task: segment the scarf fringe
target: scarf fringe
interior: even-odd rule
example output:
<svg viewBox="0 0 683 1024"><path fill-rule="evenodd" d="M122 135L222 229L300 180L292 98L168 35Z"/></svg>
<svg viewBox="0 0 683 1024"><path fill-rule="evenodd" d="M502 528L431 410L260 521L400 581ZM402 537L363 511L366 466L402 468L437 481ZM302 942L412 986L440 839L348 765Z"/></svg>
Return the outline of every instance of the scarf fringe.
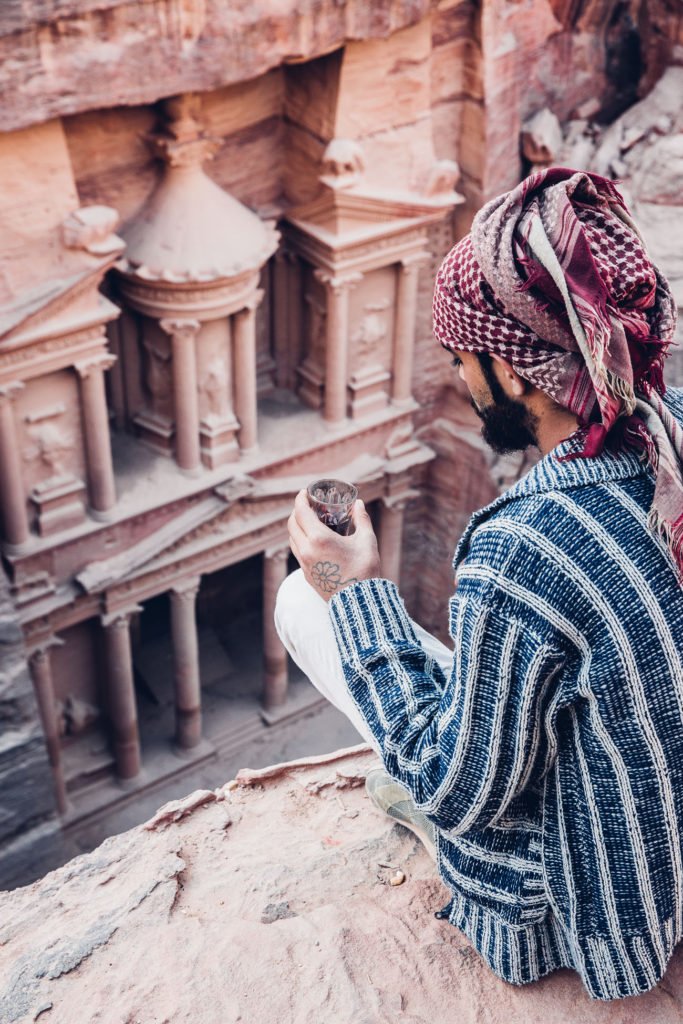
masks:
<svg viewBox="0 0 683 1024"><path fill-rule="evenodd" d="M632 415L636 407L636 398L633 386L612 371L607 370L603 368L603 372L608 386L614 396L620 399L624 402L625 410L626 415Z"/></svg>
<svg viewBox="0 0 683 1024"><path fill-rule="evenodd" d="M683 527L676 528L662 516L658 509L653 506L650 510L647 517L647 527L653 534L662 538L670 552L676 564L681 582L683 582Z"/></svg>

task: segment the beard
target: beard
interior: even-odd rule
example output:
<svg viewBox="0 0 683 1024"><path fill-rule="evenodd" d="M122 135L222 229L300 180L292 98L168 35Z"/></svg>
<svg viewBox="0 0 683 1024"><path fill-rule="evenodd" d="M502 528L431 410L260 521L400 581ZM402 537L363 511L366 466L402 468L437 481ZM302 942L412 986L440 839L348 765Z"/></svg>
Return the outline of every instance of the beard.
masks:
<svg viewBox="0 0 683 1024"><path fill-rule="evenodd" d="M496 399L489 405L480 409L472 399L471 404L482 423L481 433L484 440L495 453L503 455L526 450L530 447L538 445L536 431L537 417L522 403L514 400L503 394L502 399Z"/></svg>

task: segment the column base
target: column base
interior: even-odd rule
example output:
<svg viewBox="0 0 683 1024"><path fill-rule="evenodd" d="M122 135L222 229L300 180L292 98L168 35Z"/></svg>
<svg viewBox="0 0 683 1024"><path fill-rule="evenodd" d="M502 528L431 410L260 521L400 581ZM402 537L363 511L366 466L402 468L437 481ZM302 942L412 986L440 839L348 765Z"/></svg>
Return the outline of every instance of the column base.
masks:
<svg viewBox="0 0 683 1024"><path fill-rule="evenodd" d="M194 761L198 758L203 758L215 753L215 747L209 741L202 737L198 743L191 747L180 747L175 739L171 741L170 748L173 754L180 759L189 762Z"/></svg>
<svg viewBox="0 0 683 1024"><path fill-rule="evenodd" d="M221 465L237 460L239 456L239 449L236 436L239 429L239 425L234 417L228 416L220 417L210 413L200 424L200 454L203 465L210 469L214 469Z"/></svg>
<svg viewBox="0 0 683 1024"><path fill-rule="evenodd" d="M97 522L106 523L111 522L114 517L115 511L115 505L111 508L106 510L98 510L88 506L88 513L91 518Z"/></svg>
<svg viewBox="0 0 683 1024"><path fill-rule="evenodd" d="M80 524L85 519L85 484L80 480L68 475L60 475L42 481L31 489L30 498L36 513L36 526L41 537L49 536Z"/></svg>
<svg viewBox="0 0 683 1024"><path fill-rule="evenodd" d="M416 405L415 399L411 396L408 396L404 398L397 398L391 397L390 402L391 406L399 409L403 409L412 411Z"/></svg>
<svg viewBox="0 0 683 1024"><path fill-rule="evenodd" d="M163 417L147 410L143 410L133 417L133 421L138 436L151 448L164 455L172 455L175 430L172 422L168 417Z"/></svg>
<svg viewBox="0 0 683 1024"><path fill-rule="evenodd" d="M344 429L349 422L347 417L336 420L329 420L325 419L323 420L325 429L332 433L338 432Z"/></svg>
<svg viewBox="0 0 683 1024"><path fill-rule="evenodd" d="M185 468L178 465L178 469L180 473L189 478L196 478L202 475L203 467L201 464L197 466L192 468Z"/></svg>
<svg viewBox="0 0 683 1024"><path fill-rule="evenodd" d="M142 768L136 775L128 778L122 778L116 775L116 785L122 790L127 792L138 789L146 784L148 780L145 772Z"/></svg>
<svg viewBox="0 0 683 1024"><path fill-rule="evenodd" d="M2 549L4 553L10 556L14 556L19 557L29 553L34 549L37 538L30 536L28 540L18 543L12 543L5 540L2 544Z"/></svg>

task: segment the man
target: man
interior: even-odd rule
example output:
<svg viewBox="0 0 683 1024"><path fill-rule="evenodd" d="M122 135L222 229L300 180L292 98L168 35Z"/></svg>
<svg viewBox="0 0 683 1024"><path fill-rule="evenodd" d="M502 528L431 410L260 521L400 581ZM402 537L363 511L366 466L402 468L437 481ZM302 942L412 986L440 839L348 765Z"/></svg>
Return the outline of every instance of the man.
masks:
<svg viewBox="0 0 683 1024"><path fill-rule="evenodd" d="M435 336L454 356L490 443L501 450L538 446L542 460L505 494L474 515L456 551L457 588L450 604L451 653L409 619L394 584L382 578L375 537L361 502L354 509L355 534L342 539L319 524L301 493L289 523L292 548L302 568L283 584L277 611L278 628L294 659L376 748L385 768L368 779L375 801L422 836L453 896L442 915L464 932L497 975L515 984L527 983L565 965L578 971L591 996L608 1000L647 991L658 982L683 931L683 588L682 391L664 390L661 369L675 326L675 307L667 284L654 267L613 183L595 175L557 168L534 174L514 190L487 204L441 266L434 293Z"/></svg>

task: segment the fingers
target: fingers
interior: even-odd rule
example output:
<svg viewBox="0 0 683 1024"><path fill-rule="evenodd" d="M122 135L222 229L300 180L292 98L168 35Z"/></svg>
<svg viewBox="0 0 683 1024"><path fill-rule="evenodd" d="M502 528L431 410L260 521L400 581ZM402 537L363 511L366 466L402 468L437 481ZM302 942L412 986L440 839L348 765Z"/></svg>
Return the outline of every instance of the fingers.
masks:
<svg viewBox="0 0 683 1024"><path fill-rule="evenodd" d="M290 532L290 547L301 568L303 568L303 564L301 555L298 546L296 542Z"/></svg>
<svg viewBox="0 0 683 1024"><path fill-rule="evenodd" d="M320 522L309 503L306 491L302 490L296 495L293 515L299 527L304 535L320 535L325 529Z"/></svg>
<svg viewBox="0 0 683 1024"><path fill-rule="evenodd" d="M290 540L297 544L299 551L306 543L306 535L299 525L294 512L292 512L288 520L288 528Z"/></svg>
<svg viewBox="0 0 683 1024"><path fill-rule="evenodd" d="M364 503L361 499L357 499L352 508L352 518L356 531L360 532L369 530L373 530L371 520Z"/></svg>

